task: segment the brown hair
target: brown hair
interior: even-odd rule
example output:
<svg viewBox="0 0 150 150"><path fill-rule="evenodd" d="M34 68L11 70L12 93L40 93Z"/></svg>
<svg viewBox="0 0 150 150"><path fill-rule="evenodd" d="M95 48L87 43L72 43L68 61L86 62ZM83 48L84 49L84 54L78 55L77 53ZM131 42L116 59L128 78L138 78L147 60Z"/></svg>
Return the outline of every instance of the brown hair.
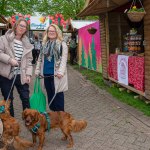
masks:
<svg viewBox="0 0 150 150"><path fill-rule="evenodd" d="M23 18L19 18L15 23L12 29L13 29L13 30L16 35L16 29L18 25L19 25L21 21L24 21L26 24L26 31L23 36L27 34L28 30L28 22Z"/></svg>

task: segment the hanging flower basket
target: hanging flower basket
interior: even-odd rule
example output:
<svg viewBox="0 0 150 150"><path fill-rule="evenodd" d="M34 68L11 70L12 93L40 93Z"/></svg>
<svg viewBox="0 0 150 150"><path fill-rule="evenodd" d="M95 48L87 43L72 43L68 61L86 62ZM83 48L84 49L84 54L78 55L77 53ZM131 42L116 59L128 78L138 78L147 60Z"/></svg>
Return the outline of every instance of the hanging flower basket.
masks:
<svg viewBox="0 0 150 150"><path fill-rule="evenodd" d="M133 1L128 12L127 11L127 15L130 20L130 21L135 22L140 22L144 17L146 13L142 3L141 0L138 0L140 4L141 4L141 8L137 8L136 6L136 2L137 0L133 0Z"/></svg>
<svg viewBox="0 0 150 150"><path fill-rule="evenodd" d="M130 21L135 22L140 22L144 17L146 13L147 12L138 12L131 11L127 12L127 15Z"/></svg>
<svg viewBox="0 0 150 150"><path fill-rule="evenodd" d="M96 29L92 27L87 29L90 35L91 34L95 34L97 30L98 29Z"/></svg>

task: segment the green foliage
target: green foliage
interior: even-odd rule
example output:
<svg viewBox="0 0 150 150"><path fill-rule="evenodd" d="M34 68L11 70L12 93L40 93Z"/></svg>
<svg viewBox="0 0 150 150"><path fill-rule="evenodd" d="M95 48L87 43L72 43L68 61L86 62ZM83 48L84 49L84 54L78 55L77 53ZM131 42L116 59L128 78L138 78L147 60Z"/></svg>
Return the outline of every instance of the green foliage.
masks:
<svg viewBox="0 0 150 150"><path fill-rule="evenodd" d="M29 14L33 14L35 10L35 6L37 5L38 1L39 0L1 0L0 3L0 14L4 15L5 16L10 16L15 14L16 13Z"/></svg>
<svg viewBox="0 0 150 150"><path fill-rule="evenodd" d="M144 8L136 8L136 6L133 6L132 9L131 9L127 12L144 12L145 11Z"/></svg>
<svg viewBox="0 0 150 150"><path fill-rule="evenodd" d="M33 15L37 12L41 15L46 15L44 16L51 15L55 15L56 13L60 13L64 15L65 20L71 17L73 19L80 19L78 18L77 18L77 14L82 10L85 3L85 0L0 0L0 14L6 16L11 16L17 13L25 14L29 14ZM88 19L88 20L95 19L95 17L91 17L91 16L89 17L84 17Z"/></svg>
<svg viewBox="0 0 150 150"><path fill-rule="evenodd" d="M115 97L118 100L131 106L135 108L144 113L144 115L150 116L150 106L146 104L145 103L145 102L139 99L135 99L132 97L136 94L132 93L127 93L126 91L120 92L118 88L119 87L110 87L105 84L101 73L96 72L91 70L88 70L82 67L79 68L77 64L75 67L74 65L74 69L78 70L85 78L89 80L100 88L105 90L112 94L114 98Z"/></svg>
<svg viewBox="0 0 150 150"><path fill-rule="evenodd" d="M83 7L85 2L85 0L50 0L52 1L48 0L41 0L41 3L38 4L36 8L36 11L44 15L56 15L54 14L59 13L63 14L64 18L67 19L71 17L71 18L76 19L76 16L80 11Z"/></svg>

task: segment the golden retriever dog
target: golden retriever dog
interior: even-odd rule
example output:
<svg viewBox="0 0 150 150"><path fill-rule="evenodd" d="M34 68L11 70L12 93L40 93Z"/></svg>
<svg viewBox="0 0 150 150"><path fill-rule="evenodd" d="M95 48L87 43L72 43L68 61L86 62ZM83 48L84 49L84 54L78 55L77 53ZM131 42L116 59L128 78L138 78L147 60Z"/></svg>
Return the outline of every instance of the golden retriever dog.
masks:
<svg viewBox="0 0 150 150"><path fill-rule="evenodd" d="M73 139L71 133L72 132L79 132L87 126L87 122L83 120L78 120L80 121L75 120L69 113L61 111L57 111L59 112L49 112L47 113L49 117L50 121L50 129L55 128L60 128L64 136L63 135L62 140L67 140L68 138L69 143L67 147L69 148L73 147ZM35 145L36 141L36 137L40 138L39 139L39 141L38 150L42 150L42 149L44 142L45 136L45 132L48 128L48 122L46 118L42 113L41 115L38 111L31 109L25 109L22 114L23 120L25 120L25 126L29 129L32 134L33 142ZM33 132L33 127L34 129L36 125L37 129L36 132Z"/></svg>
<svg viewBox="0 0 150 150"><path fill-rule="evenodd" d="M7 148L10 144L11 145L17 150L27 150L28 148L33 146L33 143L26 140L20 137L19 138L20 126L18 122L15 118L10 115L9 108L10 104L10 100L7 101L7 102L4 100L0 100L0 105L1 109L3 107L2 111L0 113L0 118L3 124L3 128L2 139L4 144L4 148L3 146L2 150L7 150Z"/></svg>

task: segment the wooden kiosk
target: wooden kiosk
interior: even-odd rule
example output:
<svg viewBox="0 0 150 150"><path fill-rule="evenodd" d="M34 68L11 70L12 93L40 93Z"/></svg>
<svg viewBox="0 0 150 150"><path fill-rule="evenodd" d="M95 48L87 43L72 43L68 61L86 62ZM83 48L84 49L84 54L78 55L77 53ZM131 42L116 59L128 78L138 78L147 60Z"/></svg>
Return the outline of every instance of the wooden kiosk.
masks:
<svg viewBox="0 0 150 150"><path fill-rule="evenodd" d="M150 100L150 32L149 34L150 28L150 1L148 0L142 0L143 5L146 12L146 14L143 20L137 23L131 22L128 18L126 13L124 13L125 10L130 8L131 4L132 1L124 0L88 0L86 3L86 7L77 15L81 17L88 16L92 16L96 15L99 16L100 24L100 29L102 56L102 74L104 79L110 80L117 83L126 88L140 95L145 97L146 99ZM137 79L136 75L142 72L142 77L138 79L142 81L142 88L139 88L139 86L135 86L131 84L126 85L124 84L119 83L117 79L114 77L112 77L109 71L110 67L110 59L112 55L117 55L119 54L129 56L129 58L136 59L134 58L142 59L143 63L135 66L138 66L135 73L132 75L135 81L134 80L135 84ZM137 31L140 36L141 34L141 47L138 48L142 51L140 53L136 53L136 51L132 53L131 54L131 50L124 51L124 44L125 42L124 35L129 34L130 30L134 27L137 28ZM119 47L120 52L116 52L117 47L118 49ZM141 72L139 66L143 66ZM136 50L138 49L137 47Z"/></svg>

